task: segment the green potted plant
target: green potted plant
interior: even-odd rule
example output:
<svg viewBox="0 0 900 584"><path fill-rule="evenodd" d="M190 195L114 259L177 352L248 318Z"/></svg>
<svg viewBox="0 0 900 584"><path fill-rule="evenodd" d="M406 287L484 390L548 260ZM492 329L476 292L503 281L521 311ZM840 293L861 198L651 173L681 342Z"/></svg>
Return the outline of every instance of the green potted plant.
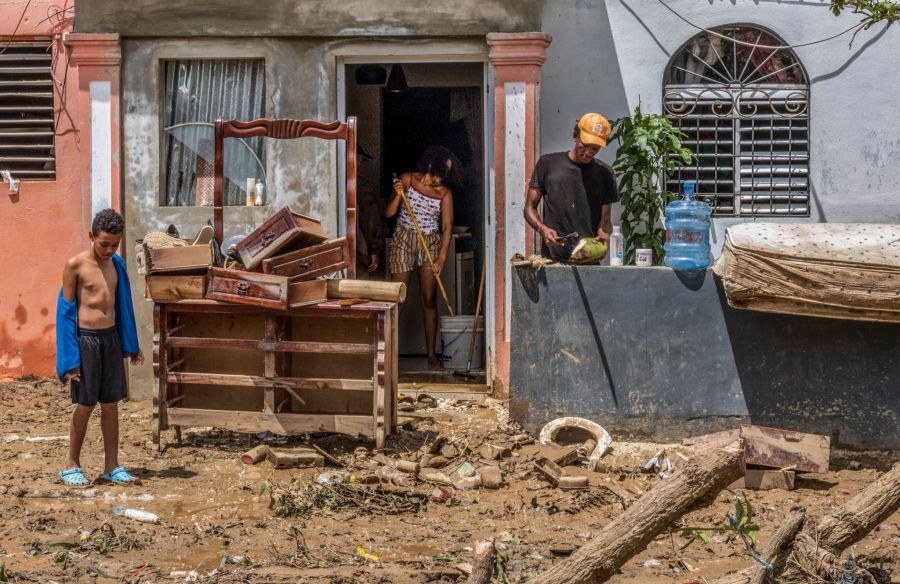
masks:
<svg viewBox="0 0 900 584"><path fill-rule="evenodd" d="M648 248L652 250L654 265L661 265L664 257L665 231L661 221L666 205L677 196L666 189L666 177L680 165L690 163L694 156L690 149L682 146L682 141L687 136L673 126L665 116L658 114L642 114L639 104L632 115L615 120L611 140L617 140L619 144L613 167L618 181L618 189L622 210L620 223L625 242L625 265L634 264L635 249Z"/></svg>

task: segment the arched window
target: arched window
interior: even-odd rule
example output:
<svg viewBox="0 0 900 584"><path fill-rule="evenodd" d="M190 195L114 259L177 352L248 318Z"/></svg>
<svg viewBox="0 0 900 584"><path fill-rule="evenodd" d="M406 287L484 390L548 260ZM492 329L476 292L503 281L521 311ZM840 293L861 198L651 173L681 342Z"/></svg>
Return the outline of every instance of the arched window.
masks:
<svg viewBox="0 0 900 584"><path fill-rule="evenodd" d="M772 33L750 25L727 25L694 36L674 54L665 73L663 103L666 116L688 136L685 145L697 154L694 163L678 170L668 181L668 190L678 193L685 179L697 181L697 192L712 204L716 216L809 216L809 85L806 73L793 50L767 48L787 44Z"/></svg>

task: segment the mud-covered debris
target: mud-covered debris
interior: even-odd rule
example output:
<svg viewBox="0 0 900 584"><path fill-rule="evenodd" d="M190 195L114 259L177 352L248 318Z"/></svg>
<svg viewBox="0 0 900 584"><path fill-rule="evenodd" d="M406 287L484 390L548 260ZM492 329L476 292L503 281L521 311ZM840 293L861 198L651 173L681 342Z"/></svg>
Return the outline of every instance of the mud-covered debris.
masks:
<svg viewBox="0 0 900 584"><path fill-rule="evenodd" d="M299 484L295 482L285 487L269 484L270 508L279 517L295 516L306 517L316 514L329 514L337 512L346 511L359 515L385 515L412 514L418 513L427 503L428 495L407 490L391 489L354 484L321 485L317 484Z"/></svg>

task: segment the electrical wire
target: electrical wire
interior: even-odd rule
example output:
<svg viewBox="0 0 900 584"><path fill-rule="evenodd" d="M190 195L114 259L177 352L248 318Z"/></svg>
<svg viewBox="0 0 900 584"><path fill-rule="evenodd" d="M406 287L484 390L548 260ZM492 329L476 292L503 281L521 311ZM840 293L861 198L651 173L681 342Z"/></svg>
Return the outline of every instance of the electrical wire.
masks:
<svg viewBox="0 0 900 584"><path fill-rule="evenodd" d="M0 54L4 54L14 39L25 16L27 12L32 0L28 0L11 35L4 48L0 50Z"/></svg>
<svg viewBox="0 0 900 584"><path fill-rule="evenodd" d="M690 26L707 34L725 39L744 46L774 50L791 49L809 46L833 40L846 34L856 29L859 29L867 25L865 20L841 32L826 38L806 43L791 45L763 45L742 41L702 27L693 23L669 6L662 0L656 0L664 7L681 20Z"/></svg>

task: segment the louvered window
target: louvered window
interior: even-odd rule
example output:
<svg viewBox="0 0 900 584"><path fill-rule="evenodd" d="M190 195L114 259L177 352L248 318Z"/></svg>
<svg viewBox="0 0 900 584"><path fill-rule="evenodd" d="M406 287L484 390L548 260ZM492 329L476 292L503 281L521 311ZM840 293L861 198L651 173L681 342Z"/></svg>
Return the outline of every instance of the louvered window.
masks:
<svg viewBox="0 0 900 584"><path fill-rule="evenodd" d="M692 164L681 168L666 181L670 191L680 193L685 180L697 181L697 193L713 205L716 216L809 216L809 88L806 75L796 55L771 33L749 26L725 26L695 36L674 55L666 74L663 103L666 115L687 137L685 145L697 155Z"/></svg>
<svg viewBox="0 0 900 584"><path fill-rule="evenodd" d="M0 170L9 170L13 178L25 180L55 180L53 89L51 72L52 54L50 40L42 41L2 43L0 55Z"/></svg>

